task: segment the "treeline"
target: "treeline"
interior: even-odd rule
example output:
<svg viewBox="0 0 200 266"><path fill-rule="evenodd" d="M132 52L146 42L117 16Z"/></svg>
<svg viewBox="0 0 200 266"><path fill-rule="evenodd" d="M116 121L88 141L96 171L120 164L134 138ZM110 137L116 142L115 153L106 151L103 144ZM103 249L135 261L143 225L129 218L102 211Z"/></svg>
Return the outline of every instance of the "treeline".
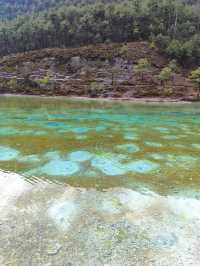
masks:
<svg viewBox="0 0 200 266"><path fill-rule="evenodd" d="M47 10L51 8L55 8L65 4L66 5L78 5L83 4L81 5L94 3L97 0L0 0L0 20L11 19L15 18L20 15L31 14L35 12L37 12ZM106 3L111 2L117 2L117 0L101 0ZM191 0L185 0L188 1L193 1ZM192 0L195 1L197 0Z"/></svg>
<svg viewBox="0 0 200 266"><path fill-rule="evenodd" d="M0 18L3 19L12 19L17 16L20 15L27 13L37 12L42 10L47 9L51 7L55 7L57 2L63 3L63 0L57 0L59 1L53 0L43 0L39 1L35 0L0 0Z"/></svg>
<svg viewBox="0 0 200 266"><path fill-rule="evenodd" d="M10 21L7 20L0 23L0 54L2 55L19 52L25 52L30 50L39 49L50 47L70 47L97 43L124 42L143 40L149 40L152 47L158 46L167 54L171 57L179 60L180 62L193 61L198 63L200 59L200 5L197 0L196 2L187 0L190 4L177 0L130 0L128 1L111 2L103 3L99 2L91 3L88 2L74 5L69 5L63 4L56 8L38 13L34 13L30 15L19 16L15 19Z"/></svg>

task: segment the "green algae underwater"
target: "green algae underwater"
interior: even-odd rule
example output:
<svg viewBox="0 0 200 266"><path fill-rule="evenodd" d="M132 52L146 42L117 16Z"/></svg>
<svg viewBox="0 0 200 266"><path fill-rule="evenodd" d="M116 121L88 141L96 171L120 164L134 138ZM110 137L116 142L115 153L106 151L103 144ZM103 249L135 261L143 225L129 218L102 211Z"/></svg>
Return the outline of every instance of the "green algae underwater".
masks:
<svg viewBox="0 0 200 266"><path fill-rule="evenodd" d="M166 104L140 103L105 101L75 100L63 98L19 97L2 96L0 100L0 166L2 170L20 173L32 182L37 181L33 177L43 178L50 182L58 182L62 184L68 184L75 187L94 188L101 190L114 187L121 187L135 189L145 188L164 195L199 190L200 184L200 104Z"/></svg>

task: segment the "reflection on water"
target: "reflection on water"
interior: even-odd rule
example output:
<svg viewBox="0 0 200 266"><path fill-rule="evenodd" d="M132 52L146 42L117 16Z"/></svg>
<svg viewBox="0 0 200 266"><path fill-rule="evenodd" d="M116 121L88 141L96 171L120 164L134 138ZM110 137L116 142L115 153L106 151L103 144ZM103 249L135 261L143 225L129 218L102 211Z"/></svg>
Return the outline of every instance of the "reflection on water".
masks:
<svg viewBox="0 0 200 266"><path fill-rule="evenodd" d="M135 188L139 186L143 186L163 194L189 189L197 189L200 185L200 173L199 169L200 159L200 118L199 105L193 104L182 105L150 104L116 103L101 101L85 101L24 97L1 97L0 102L0 168L4 170L13 171L24 175L31 180L33 176L45 178L50 181L64 183L79 187L94 187L98 189L117 187Z"/></svg>

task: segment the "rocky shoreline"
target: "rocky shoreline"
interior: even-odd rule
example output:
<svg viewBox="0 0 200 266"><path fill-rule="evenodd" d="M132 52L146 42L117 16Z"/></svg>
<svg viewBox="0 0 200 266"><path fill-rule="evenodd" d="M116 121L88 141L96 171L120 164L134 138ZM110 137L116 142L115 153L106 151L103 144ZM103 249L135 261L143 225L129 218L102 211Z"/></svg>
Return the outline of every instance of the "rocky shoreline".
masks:
<svg viewBox="0 0 200 266"><path fill-rule="evenodd" d="M146 103L153 104L157 104L161 103L166 104L170 103L177 104L187 104L198 103L199 101L195 99L191 99L171 98L163 98L155 97L151 98L147 97L139 98L116 98L108 97L106 98L96 97L72 96L64 96L54 95L56 96L51 95L47 95L41 94L42 95L26 94L17 94L11 93L13 94L6 93L2 93L1 92L0 97L25 97L25 98L29 97L33 98L34 97L50 99L59 99L64 100L62 99L77 101L102 101L111 102L109 101L116 102L121 102L145 104Z"/></svg>
<svg viewBox="0 0 200 266"><path fill-rule="evenodd" d="M192 101L196 100L196 88L188 78L188 74L186 69L181 69L176 73L174 72L171 79L164 84L159 79L159 74L162 69L168 65L169 61L159 53L156 49L150 48L149 44L144 42L135 43L92 46L69 49L48 49L10 56L4 57L0 60L0 94L10 94L56 96L81 97L92 98L101 98L129 100L141 99L157 101L169 100L172 101ZM145 58L150 63L151 67L141 75L134 74L134 67L141 58Z"/></svg>

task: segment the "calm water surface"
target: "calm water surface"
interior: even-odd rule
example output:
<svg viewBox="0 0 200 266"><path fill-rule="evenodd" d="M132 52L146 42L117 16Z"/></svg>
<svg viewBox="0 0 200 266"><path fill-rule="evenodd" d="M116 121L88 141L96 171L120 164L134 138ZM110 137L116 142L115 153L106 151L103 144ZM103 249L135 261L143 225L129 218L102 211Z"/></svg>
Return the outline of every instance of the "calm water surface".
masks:
<svg viewBox="0 0 200 266"><path fill-rule="evenodd" d="M25 97L0 97L0 169L12 171L25 175L31 181L34 176L47 179L51 181L64 183L79 187L93 187L99 189L114 187L123 187L136 189L142 187L155 191L162 194L175 193L180 191L195 190L200 188L200 105L194 104L179 105L175 104L168 105L164 104L143 104L97 101L84 101L60 99Z"/></svg>

